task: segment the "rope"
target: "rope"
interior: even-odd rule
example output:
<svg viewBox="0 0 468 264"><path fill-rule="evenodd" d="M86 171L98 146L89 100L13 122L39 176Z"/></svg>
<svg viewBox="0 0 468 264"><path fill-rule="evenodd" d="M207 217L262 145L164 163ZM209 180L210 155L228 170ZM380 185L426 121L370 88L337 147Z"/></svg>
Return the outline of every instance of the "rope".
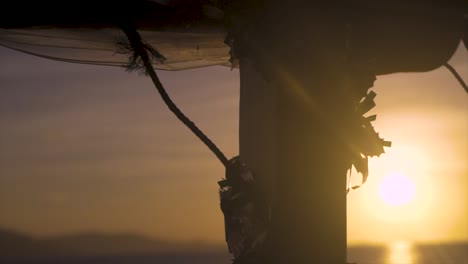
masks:
<svg viewBox="0 0 468 264"><path fill-rule="evenodd" d="M173 114L198 137L217 157L226 168L229 164L228 160L224 154L220 150L187 116L185 116L172 100L166 91L154 69L147 51L146 45L143 43L140 35L135 28L128 24L120 26L128 39L132 48L136 55L140 57L146 70L164 102Z"/></svg>
<svg viewBox="0 0 468 264"><path fill-rule="evenodd" d="M468 93L468 88L467 84L466 84L458 73L450 64L446 63L444 63L444 65L454 76L467 93Z"/></svg>

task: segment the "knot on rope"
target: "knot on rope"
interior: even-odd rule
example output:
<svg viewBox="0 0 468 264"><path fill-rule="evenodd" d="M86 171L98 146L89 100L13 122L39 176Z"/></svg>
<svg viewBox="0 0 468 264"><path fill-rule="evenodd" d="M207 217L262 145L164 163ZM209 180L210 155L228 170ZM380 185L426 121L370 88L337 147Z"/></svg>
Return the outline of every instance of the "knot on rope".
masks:
<svg viewBox="0 0 468 264"><path fill-rule="evenodd" d="M237 156L228 161L225 178L218 182L220 188L219 192L221 209L224 215L225 223L225 235L229 250L234 256L234 264L242 264L253 263L268 234L268 228L269 218L268 207L260 195L258 183L255 178L254 172L250 169Z"/></svg>
<svg viewBox="0 0 468 264"><path fill-rule="evenodd" d="M124 25L120 27L124 32L126 34L126 38L122 38L116 42L117 48L116 54L128 55L128 63L124 67L127 72L138 72L139 74L148 75L150 74L150 70L145 64L145 58L151 63L162 64L166 61L166 57L161 54L157 49L153 47L148 43L143 41L137 30L127 25Z"/></svg>

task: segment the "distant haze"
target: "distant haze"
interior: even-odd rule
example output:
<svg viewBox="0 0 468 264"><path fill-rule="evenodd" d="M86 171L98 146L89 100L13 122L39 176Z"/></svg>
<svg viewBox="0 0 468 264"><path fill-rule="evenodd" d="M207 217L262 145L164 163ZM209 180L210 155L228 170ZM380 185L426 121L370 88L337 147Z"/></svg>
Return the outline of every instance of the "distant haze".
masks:
<svg viewBox="0 0 468 264"><path fill-rule="evenodd" d="M59 237L52 237L44 239L35 239L9 230L0 230L0 263L5 264L31 264L35 263L52 264L92 264L105 263L120 264L145 263L172 264L186 263L195 264L214 264L231 263L231 257L224 246L212 246L206 244L182 243L170 243L149 239L143 236L128 234L105 234L101 233L85 234L78 234ZM418 244L404 243L400 242L388 245L361 245L348 247L348 261L356 261L361 264L392 263L437 264L456 264L461 263L468 259L468 253L466 249L468 243Z"/></svg>
<svg viewBox="0 0 468 264"><path fill-rule="evenodd" d="M152 239L142 235L135 234L87 233L79 233L53 237L49 237L40 239L36 238L10 230L0 230L0 256L4 257L9 256L13 257L40 256L86 256L109 255L141 254L184 253L218 252L228 255L227 249L218 245L197 242L183 243L177 243L160 240Z"/></svg>

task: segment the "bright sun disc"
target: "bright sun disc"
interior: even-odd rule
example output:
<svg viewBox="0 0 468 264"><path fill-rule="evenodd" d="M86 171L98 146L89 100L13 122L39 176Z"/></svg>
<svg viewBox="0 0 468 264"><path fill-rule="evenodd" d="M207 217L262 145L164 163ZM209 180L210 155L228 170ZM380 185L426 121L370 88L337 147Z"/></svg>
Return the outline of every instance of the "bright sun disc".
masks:
<svg viewBox="0 0 468 264"><path fill-rule="evenodd" d="M382 199L387 203L391 205L404 205L410 202L414 197L414 184L409 178L399 174L391 174L383 179L380 185L380 194Z"/></svg>

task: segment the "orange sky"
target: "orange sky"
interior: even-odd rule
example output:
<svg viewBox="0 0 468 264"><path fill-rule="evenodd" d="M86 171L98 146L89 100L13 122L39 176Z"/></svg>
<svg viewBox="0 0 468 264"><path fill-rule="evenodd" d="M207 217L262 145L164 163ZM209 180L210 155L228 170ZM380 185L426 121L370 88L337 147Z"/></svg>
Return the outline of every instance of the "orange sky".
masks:
<svg viewBox="0 0 468 264"><path fill-rule="evenodd" d="M224 242L224 230L222 216L218 203L217 182L224 174L223 167L205 146L167 110L147 78L125 72L119 68L67 64L38 58L1 48L0 77L0 226L39 235L46 235L93 230L111 232L135 232L171 240L207 240L213 242ZM375 85L378 118L374 125L384 138L392 141L393 145L383 156L370 160L370 177L365 186L348 194L348 238L350 243L398 240L433 241L444 240L468 240L468 96L445 68L426 73L379 76ZM214 140L229 158L238 154L238 72L221 66L180 72L161 72L160 76L168 91L180 107ZM415 183L415 199L406 206L393 207L384 203L378 193L380 180L390 173L402 173ZM467 53L460 48L451 62L466 81L468 76ZM354 172L352 180L359 184L360 177Z"/></svg>
<svg viewBox="0 0 468 264"><path fill-rule="evenodd" d="M379 116L374 125L384 138L391 140L394 144L379 158L373 158L370 162L370 176L368 181L362 188L348 194L348 236L351 241L409 240L426 241L451 240L468 240L468 95L450 74L445 67L428 73L398 74L378 77L374 90L379 94L376 99L377 107L372 111ZM394 173L406 176L413 181L415 188L414 200L405 206L395 207L384 203L379 194L379 186L383 178ZM464 79L468 80L468 58L463 46L450 62L455 66ZM359 183L360 178L355 176L355 182Z"/></svg>

